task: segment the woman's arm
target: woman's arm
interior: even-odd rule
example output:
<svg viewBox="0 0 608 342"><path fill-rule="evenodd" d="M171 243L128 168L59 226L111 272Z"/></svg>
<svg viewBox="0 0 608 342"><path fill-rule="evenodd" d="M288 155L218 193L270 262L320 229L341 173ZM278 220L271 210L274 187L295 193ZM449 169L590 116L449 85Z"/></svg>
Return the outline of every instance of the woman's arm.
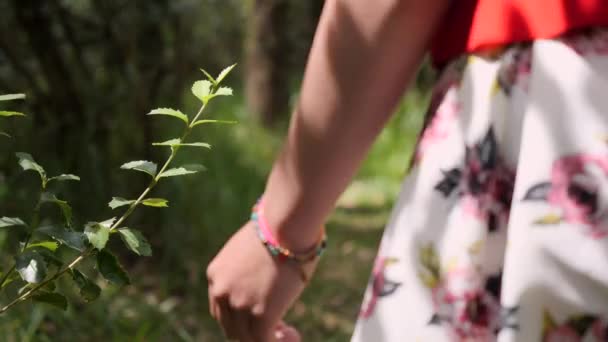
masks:
<svg viewBox="0 0 608 342"><path fill-rule="evenodd" d="M408 83L414 76L426 50L435 28L448 4L447 0L367 0L333 0L326 3L310 54L298 106L295 110L284 147L273 167L265 193L266 215L271 227L278 230L279 240L296 250L312 246L318 238L318 229L333 207L338 196L343 191L371 144L394 110Z"/></svg>
<svg viewBox="0 0 608 342"><path fill-rule="evenodd" d="M316 242L319 226L330 211L338 195L342 192L370 145L389 117L409 81L414 76L440 18L447 7L449 0L327 0L311 52L298 105L295 111L284 147L272 170L265 194L265 213L270 226L276 228L281 243L295 250L311 246ZM232 236L208 267L210 312L220 323L228 338L235 338L242 342L255 341L265 342L273 340L272 330L305 286L292 264L275 262L259 241L250 221ZM311 271L315 264L307 264L307 271Z"/></svg>

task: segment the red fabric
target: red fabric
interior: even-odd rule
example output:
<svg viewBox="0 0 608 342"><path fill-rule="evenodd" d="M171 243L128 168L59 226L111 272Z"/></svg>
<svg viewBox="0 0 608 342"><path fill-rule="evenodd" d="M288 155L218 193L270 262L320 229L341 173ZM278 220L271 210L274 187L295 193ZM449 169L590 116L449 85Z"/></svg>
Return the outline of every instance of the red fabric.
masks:
<svg viewBox="0 0 608 342"><path fill-rule="evenodd" d="M573 29L591 26L608 26L608 0L454 0L452 7L447 14L437 34L431 50L432 57L435 64L441 64L465 52L472 52L516 42L554 37Z"/></svg>

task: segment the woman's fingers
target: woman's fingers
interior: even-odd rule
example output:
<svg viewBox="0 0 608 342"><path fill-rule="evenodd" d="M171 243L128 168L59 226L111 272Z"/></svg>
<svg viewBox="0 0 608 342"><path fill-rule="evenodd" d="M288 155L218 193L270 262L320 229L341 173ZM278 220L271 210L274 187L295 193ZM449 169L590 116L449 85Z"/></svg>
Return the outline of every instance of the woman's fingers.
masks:
<svg viewBox="0 0 608 342"><path fill-rule="evenodd" d="M229 302L225 297L216 301L217 309L216 313L217 317L216 318L220 325L224 334L227 339L235 339L240 340L237 331L236 318L233 312L229 306Z"/></svg>

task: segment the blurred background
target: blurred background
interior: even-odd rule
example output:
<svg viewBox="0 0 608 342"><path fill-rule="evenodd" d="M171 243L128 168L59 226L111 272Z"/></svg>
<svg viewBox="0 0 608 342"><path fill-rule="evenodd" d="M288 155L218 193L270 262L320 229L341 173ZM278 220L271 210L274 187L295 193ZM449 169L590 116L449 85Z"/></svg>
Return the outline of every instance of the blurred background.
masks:
<svg viewBox="0 0 608 342"><path fill-rule="evenodd" d="M110 246L132 277L132 285L118 290L97 279L104 292L96 302L85 304L74 294L73 302L66 312L43 305L23 304L0 318L0 341L222 341L219 329L208 315L205 266L227 238L248 218L249 208L261 192L273 158L281 142L299 86L314 31L324 0L5 0L0 2L0 94L23 92L29 96L25 102L4 103L5 109L25 111L28 118L1 121L2 130L11 132L13 139L0 142L0 216L31 216L38 183L33 175L20 172L14 152L29 151L50 174L73 173L81 176L81 183L63 184L53 190L73 205L76 223L105 219L113 215L107 205L112 196L134 197L148 184L144 175L118 169L126 161L144 159L158 162L166 158L166 150L153 148L150 143L175 136L181 127L172 120L145 116L153 107L174 107L191 114L198 106L189 89L193 81L204 77L198 68L204 68L212 74L235 62L238 66L225 82L235 90L235 97L217 99L208 112L212 118L239 121L235 126L206 126L197 132L199 140L212 144L212 151L189 150L181 153L180 160L205 164L207 171L193 176L169 179L156 188L154 195L170 199L169 209L139 208L127 224L143 231L153 245L154 255L148 258L137 257L115 240ZM314 281L290 313L287 320L301 330L306 341L347 341L352 331L381 233L405 172L422 119L434 74L425 66L392 121L379 138L350 188L345 192L329 222L330 246ZM16 247L16 237L5 230L0 231L0 264L3 269L11 264L10 254Z"/></svg>

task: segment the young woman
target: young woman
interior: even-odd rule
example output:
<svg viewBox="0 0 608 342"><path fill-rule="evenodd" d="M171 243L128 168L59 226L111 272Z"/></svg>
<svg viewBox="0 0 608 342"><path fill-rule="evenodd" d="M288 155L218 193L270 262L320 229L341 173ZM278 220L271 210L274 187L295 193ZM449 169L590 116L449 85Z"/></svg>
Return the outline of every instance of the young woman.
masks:
<svg viewBox="0 0 608 342"><path fill-rule="evenodd" d="M387 121L428 50L440 72L424 130L412 166L382 241L352 341L607 341L608 335L608 35L608 2L604 0L381 0L377 1L327 0L311 50L301 93L283 149L277 159L252 219L236 232L208 267L210 309L228 337L240 341L274 341L277 323L304 288L323 246L323 223L373 141ZM278 336L294 334L281 324Z"/></svg>

